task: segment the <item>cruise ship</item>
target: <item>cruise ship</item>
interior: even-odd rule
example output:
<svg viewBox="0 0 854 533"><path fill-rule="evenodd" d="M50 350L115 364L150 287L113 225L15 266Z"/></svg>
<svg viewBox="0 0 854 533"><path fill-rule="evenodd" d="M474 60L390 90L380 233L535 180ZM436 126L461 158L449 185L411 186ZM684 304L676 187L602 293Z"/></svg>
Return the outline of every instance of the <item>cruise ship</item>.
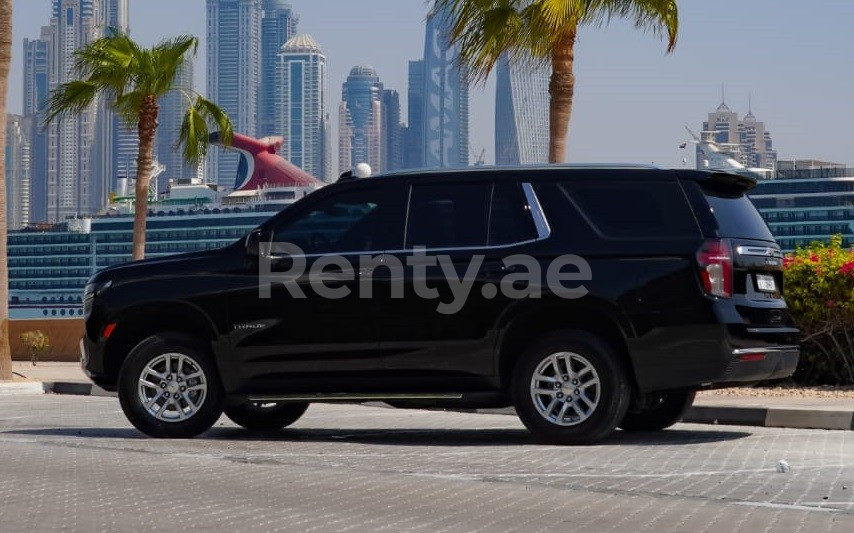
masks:
<svg viewBox="0 0 854 533"><path fill-rule="evenodd" d="M40 329L49 334L52 346L48 355L72 355L82 329L82 293L86 280L99 269L129 261L131 257L134 197L126 195L127 184L120 183L115 197L104 211L95 216L72 219L53 225L40 224L8 233L8 247L10 332L13 342L22 331ZM255 139L235 133L230 149L239 152L238 173L234 189L226 189L195 179L172 182L161 196L152 194L149 205L146 236L146 257L155 257L220 247L233 243L254 228L292 203L323 186L322 182L275 154L282 138Z"/></svg>

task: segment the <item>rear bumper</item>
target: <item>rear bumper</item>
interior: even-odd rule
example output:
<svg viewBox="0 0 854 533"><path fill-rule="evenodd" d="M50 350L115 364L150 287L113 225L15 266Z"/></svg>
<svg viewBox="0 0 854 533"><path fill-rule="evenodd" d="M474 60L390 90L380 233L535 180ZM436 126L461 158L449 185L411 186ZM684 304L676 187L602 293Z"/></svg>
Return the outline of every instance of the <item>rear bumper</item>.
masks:
<svg viewBox="0 0 854 533"><path fill-rule="evenodd" d="M766 347L745 348L733 350L732 363L727 369L724 375L717 381L717 385L724 385L728 383L739 383L778 379L791 376L795 371L799 361L800 351L798 346L768 346Z"/></svg>
<svg viewBox="0 0 854 533"><path fill-rule="evenodd" d="M770 328L746 328L742 325L703 325L666 327L654 330L643 337L629 341L629 352L640 391L645 392L727 386L788 377L797 369L800 351L797 345L799 330L790 327Z"/></svg>

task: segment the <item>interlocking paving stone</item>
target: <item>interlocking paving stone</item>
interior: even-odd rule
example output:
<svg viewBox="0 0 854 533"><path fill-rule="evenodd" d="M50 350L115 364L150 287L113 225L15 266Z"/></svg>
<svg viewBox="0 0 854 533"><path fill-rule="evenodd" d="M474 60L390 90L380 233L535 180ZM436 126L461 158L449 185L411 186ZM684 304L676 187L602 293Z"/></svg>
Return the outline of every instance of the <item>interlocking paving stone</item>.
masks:
<svg viewBox="0 0 854 533"><path fill-rule="evenodd" d="M658 531L853 531L854 523L854 435L850 432L682 424L660 433L621 433L597 446L561 447L536 444L513 416L388 409L350 405L314 405L293 428L273 435L249 435L223 418L213 430L194 440L156 440L143 437L126 422L114 398L45 395L0 397L0 531L118 531L174 529L193 531L554 531L558 530L623 532ZM791 463L791 472L782 475L774 468L781 458Z"/></svg>

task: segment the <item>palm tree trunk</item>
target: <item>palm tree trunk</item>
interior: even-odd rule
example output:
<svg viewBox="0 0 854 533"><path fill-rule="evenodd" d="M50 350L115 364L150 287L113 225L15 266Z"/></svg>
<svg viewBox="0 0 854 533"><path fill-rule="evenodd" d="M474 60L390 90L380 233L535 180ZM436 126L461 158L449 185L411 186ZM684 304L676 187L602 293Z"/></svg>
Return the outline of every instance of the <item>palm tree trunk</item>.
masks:
<svg viewBox="0 0 854 533"><path fill-rule="evenodd" d="M550 95L550 130L549 163L562 163L566 161L567 143L574 93L575 79L573 71L574 57L574 47L576 39L576 28L571 28L553 49L551 59L552 72L549 89Z"/></svg>
<svg viewBox="0 0 854 533"><path fill-rule="evenodd" d="M139 260L144 258L146 237L146 219L148 208L148 190L152 169L153 151L159 107L155 96L151 95L144 99L140 112L138 126L139 145L137 160L137 171L135 189L135 209L133 233L133 260Z"/></svg>
<svg viewBox="0 0 854 533"><path fill-rule="evenodd" d="M8 300L7 229L5 170L6 122L6 113L8 78L11 59L12 19L12 0L0 0L0 146L3 152L0 156L0 380L12 380L12 373L8 318Z"/></svg>

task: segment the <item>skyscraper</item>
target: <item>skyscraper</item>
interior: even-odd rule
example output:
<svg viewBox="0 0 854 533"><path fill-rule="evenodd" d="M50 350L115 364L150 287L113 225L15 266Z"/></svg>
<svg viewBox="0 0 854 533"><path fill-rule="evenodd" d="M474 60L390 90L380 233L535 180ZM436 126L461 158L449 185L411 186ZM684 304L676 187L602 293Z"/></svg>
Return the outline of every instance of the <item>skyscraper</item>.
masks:
<svg viewBox="0 0 854 533"><path fill-rule="evenodd" d="M424 63L422 59L415 61L409 61L408 76L408 90L407 94L408 104L408 124L404 133L404 168L422 168L424 164L424 114L425 110L424 99L425 84L424 79Z"/></svg>
<svg viewBox="0 0 854 533"><path fill-rule="evenodd" d="M185 162L181 149L176 147L184 115L190 104L187 95L191 95L194 88L194 66L192 58L186 58L183 64L176 73L173 89L160 100L159 124L156 136L156 153L158 161L166 167L166 172L160 175L158 185L158 191L164 191L169 178L173 180L195 178L198 173L198 168Z"/></svg>
<svg viewBox="0 0 854 533"><path fill-rule="evenodd" d="M468 166L469 158L469 101L467 73L457 65L458 47L449 45L448 30L448 20L445 12L440 11L431 13L427 21L424 60L424 150L424 166L428 168L435 167L461 167Z"/></svg>
<svg viewBox="0 0 854 533"><path fill-rule="evenodd" d="M51 26L43 26L40 38L34 40L24 39L23 109L23 113L33 125L30 130L30 221L45 221L47 217L47 187L48 173L47 160L48 134L42 126L44 117L43 107L49 97L50 83L50 66L49 62L52 30Z"/></svg>
<svg viewBox="0 0 854 533"><path fill-rule="evenodd" d="M93 209L97 209L106 203L110 192L114 190L117 177L136 177L136 159L138 151L138 134L135 126L124 124L113 110L110 102L102 99L99 104L95 138L93 166L94 170L93 195L96 200ZM129 33L128 0L99 0L100 18L99 36L111 32Z"/></svg>
<svg viewBox="0 0 854 533"><path fill-rule="evenodd" d="M262 5L263 11L261 37L261 86L259 94L258 131L258 137L277 135L282 135L283 131L277 131L277 102L276 98L278 78L279 54L281 47L297 34L298 18L286 0L263 0Z"/></svg>
<svg viewBox="0 0 854 533"><path fill-rule="evenodd" d="M359 163L368 163L375 173L382 172L382 97L383 87L375 70L370 66L363 65L353 67L342 89L342 100L339 106L339 172L346 172Z"/></svg>
<svg viewBox="0 0 854 533"><path fill-rule="evenodd" d="M703 124L703 136L713 139L723 153L748 167L769 169L776 170L777 153L774 149L770 133L765 128L765 124L757 120L752 111L752 101L747 115L741 121L737 112L731 110L722 98L722 102L714 112L708 114L707 120ZM704 168L708 159L707 155L703 153L703 147L698 144L696 163L698 169Z"/></svg>
<svg viewBox="0 0 854 533"><path fill-rule="evenodd" d="M496 165L515 165L548 162L549 136L549 84L550 72L546 66L532 66L521 62L513 61L507 55L500 57L497 68L497 76L495 114L495 143Z"/></svg>
<svg viewBox="0 0 854 533"><path fill-rule="evenodd" d="M31 161L30 144L32 124L32 118L25 117L18 115L7 115L5 155L6 167L6 212L8 229L19 229L27 225L30 221L30 179Z"/></svg>
<svg viewBox="0 0 854 533"><path fill-rule="evenodd" d="M382 157L382 169L386 172L403 169L403 144L404 130L400 120L401 111L400 106L400 99L398 91L386 88L382 92Z"/></svg>
<svg viewBox="0 0 854 533"><path fill-rule="evenodd" d="M257 96L260 83L261 49L261 21L262 17L261 0L207 0L207 97L226 111L232 120L235 131L252 136L257 135ZM216 184L233 186L237 175L238 155L221 150L212 150L208 166L208 178Z"/></svg>
<svg viewBox="0 0 854 533"><path fill-rule="evenodd" d="M325 181L332 180L332 168L329 132L329 115L327 109L327 82L326 59L316 41L309 35L296 35L281 48L279 59L277 91L278 100L276 128L285 138L281 153L282 157L316 177Z"/></svg>
<svg viewBox="0 0 854 533"><path fill-rule="evenodd" d="M97 206L92 157L98 105L94 104L76 116L70 116L52 123L47 130L48 141L47 202L47 221L59 221L69 216L91 213ZM98 0L53 0L51 21L52 41L50 64L50 90L76 78L74 70L74 51L99 37L100 24Z"/></svg>

